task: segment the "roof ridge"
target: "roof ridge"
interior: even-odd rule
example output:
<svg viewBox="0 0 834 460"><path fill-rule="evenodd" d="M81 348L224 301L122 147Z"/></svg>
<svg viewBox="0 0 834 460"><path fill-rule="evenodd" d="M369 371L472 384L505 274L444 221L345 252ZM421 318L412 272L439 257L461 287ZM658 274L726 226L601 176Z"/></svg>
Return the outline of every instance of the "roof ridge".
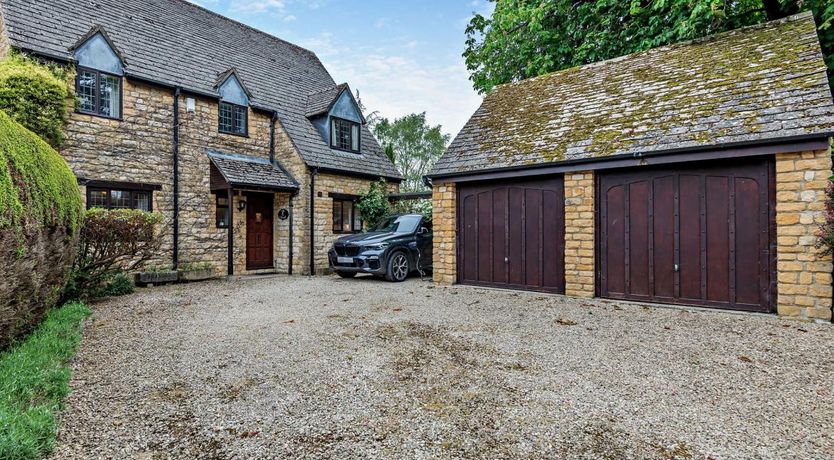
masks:
<svg viewBox="0 0 834 460"><path fill-rule="evenodd" d="M176 2L193 8L210 15L226 21L245 30L251 31L292 47L312 55L318 58L315 52L311 50L281 38L232 18L211 10L199 4L186 0L162 0L165 1Z"/></svg>

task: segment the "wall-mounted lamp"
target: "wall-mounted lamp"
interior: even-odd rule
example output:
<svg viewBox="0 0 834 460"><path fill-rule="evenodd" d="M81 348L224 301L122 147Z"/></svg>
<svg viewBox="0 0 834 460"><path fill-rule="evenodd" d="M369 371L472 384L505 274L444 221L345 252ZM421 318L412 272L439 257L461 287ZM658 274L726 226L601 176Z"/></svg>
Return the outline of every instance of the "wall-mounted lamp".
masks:
<svg viewBox="0 0 834 460"><path fill-rule="evenodd" d="M195 105L195 98L190 97L186 97L186 109L187 113L194 113L196 109Z"/></svg>
<svg viewBox="0 0 834 460"><path fill-rule="evenodd" d="M244 200L239 200L238 202L238 206L237 206L239 211L243 211L246 207L246 201Z"/></svg>

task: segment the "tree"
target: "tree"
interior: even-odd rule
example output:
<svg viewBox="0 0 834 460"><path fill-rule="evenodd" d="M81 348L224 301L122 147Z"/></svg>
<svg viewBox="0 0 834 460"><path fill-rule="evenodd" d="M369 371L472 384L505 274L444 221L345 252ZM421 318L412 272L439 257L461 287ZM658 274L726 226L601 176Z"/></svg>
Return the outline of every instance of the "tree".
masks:
<svg viewBox="0 0 834 460"><path fill-rule="evenodd" d="M440 125L431 126L427 123L425 112L410 114L396 119L392 122L385 118L379 118L372 130L386 152L404 178L400 188L403 192L426 190L421 178L428 172L435 162L443 153L450 138L449 134L444 134Z"/></svg>
<svg viewBox="0 0 834 460"><path fill-rule="evenodd" d="M834 88L834 2L828 0L543 0L492 0L497 2L491 18L476 14L466 27L466 48L463 55L474 87L481 93L489 92L497 85L669 44L780 18L803 11L813 11L827 65L830 82Z"/></svg>

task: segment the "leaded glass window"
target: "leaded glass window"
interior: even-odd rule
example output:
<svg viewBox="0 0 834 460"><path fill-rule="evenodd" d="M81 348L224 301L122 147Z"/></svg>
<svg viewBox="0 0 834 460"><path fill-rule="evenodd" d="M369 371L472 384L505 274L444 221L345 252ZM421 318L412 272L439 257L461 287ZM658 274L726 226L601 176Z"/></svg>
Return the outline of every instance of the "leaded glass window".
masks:
<svg viewBox="0 0 834 460"><path fill-rule="evenodd" d="M220 102L219 107L219 131L225 133L243 135L247 135L247 126L248 116L247 107L224 102Z"/></svg>
<svg viewBox="0 0 834 460"><path fill-rule="evenodd" d="M122 209L136 209L146 211L152 211L152 192L145 190L128 190L116 189L92 188L88 188L87 208Z"/></svg>
<svg viewBox="0 0 834 460"><path fill-rule="evenodd" d="M360 148L359 135L359 124L357 123L334 117L331 122L331 147L342 150L355 152L359 152Z"/></svg>
<svg viewBox="0 0 834 460"><path fill-rule="evenodd" d="M76 87L79 101L78 110L83 113L111 118L121 118L121 98L122 94L121 87L122 77L105 73L91 69L79 68L77 72Z"/></svg>

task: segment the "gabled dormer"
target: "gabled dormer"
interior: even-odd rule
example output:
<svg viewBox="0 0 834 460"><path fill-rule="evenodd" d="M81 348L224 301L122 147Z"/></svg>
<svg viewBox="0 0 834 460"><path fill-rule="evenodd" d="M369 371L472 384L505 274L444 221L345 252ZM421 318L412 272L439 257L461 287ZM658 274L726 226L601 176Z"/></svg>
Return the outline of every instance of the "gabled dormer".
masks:
<svg viewBox="0 0 834 460"><path fill-rule="evenodd" d="M222 133L238 135L244 136L248 135L248 111L251 95L244 85L242 80L235 69L231 68L219 76L216 87L220 98L218 110L218 130Z"/></svg>
<svg viewBox="0 0 834 460"><path fill-rule="evenodd" d="M316 127L322 137L333 149L355 153L361 153L361 126L366 122L359 106L347 84L342 84L308 95L307 116Z"/></svg>
<svg viewBox="0 0 834 460"><path fill-rule="evenodd" d="M109 118L120 119L122 114L122 84L125 64L123 59L103 28L96 26L81 38L71 49L77 65L76 88L78 99L78 111L82 113Z"/></svg>

